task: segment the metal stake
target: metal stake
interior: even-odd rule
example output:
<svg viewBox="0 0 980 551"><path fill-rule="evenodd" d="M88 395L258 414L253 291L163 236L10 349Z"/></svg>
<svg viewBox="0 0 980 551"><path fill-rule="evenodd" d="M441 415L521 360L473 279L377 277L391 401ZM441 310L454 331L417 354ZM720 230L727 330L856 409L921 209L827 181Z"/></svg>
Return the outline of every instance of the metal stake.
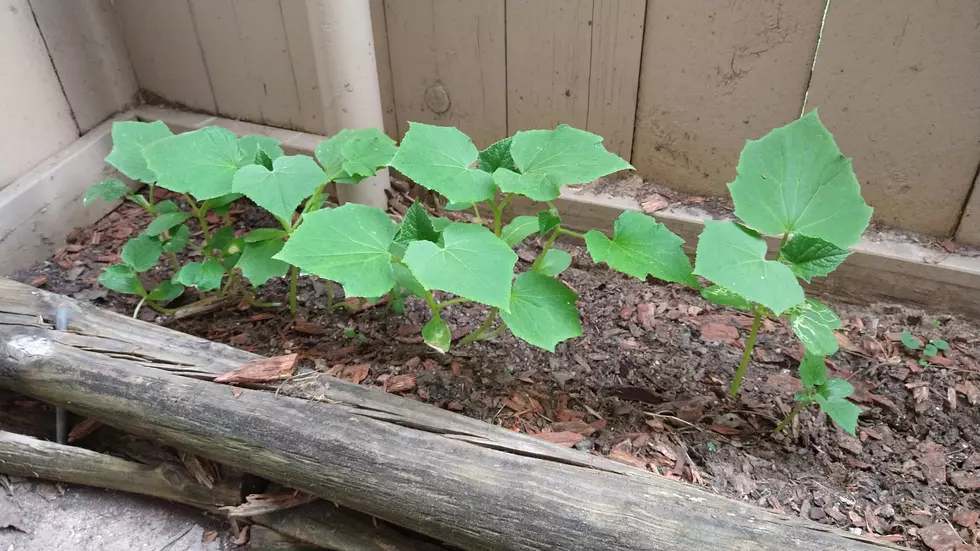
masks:
<svg viewBox="0 0 980 551"><path fill-rule="evenodd" d="M67 444L67 434L68 430L67 423L66 412L63 407L58 406L56 409L56 441L60 444ZM58 305L56 309L55 324L56 331L68 331L68 319L69 309L63 305Z"/></svg>

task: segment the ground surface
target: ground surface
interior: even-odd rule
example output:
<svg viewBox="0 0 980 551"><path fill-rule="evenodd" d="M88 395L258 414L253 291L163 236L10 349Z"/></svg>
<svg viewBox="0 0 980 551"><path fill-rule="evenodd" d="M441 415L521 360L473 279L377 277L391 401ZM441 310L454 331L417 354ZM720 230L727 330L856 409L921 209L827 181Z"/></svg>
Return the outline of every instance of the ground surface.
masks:
<svg viewBox="0 0 980 551"><path fill-rule="evenodd" d="M832 374L852 382L862 412L856 438L847 435L816 410L805 410L784 434L772 435L773 427L790 409L799 383L795 373L802 349L783 322L765 322L740 396L734 401L726 393L746 339L750 318L736 311L715 307L683 287L635 280L593 263L583 248L561 244L574 257L573 266L559 277L578 293L584 336L561 344L553 355L506 336L437 354L423 344L419 331L428 318L422 301L409 300L402 316L378 306L355 314L325 311L327 282L306 278L300 282L299 311L229 308L180 321L166 320L145 307L138 316L179 330L266 355L298 351L305 362L343 378L420 400L495 424L538 435L695 484L727 496L921 549L959 550L977 541L980 477L980 326L968 320L889 305L859 306L830 303L844 321L840 352L830 359ZM149 219L129 204L91 228L77 230L54 259L16 276L20 280L131 315L137 300L104 291L95 281L102 267L117 260L122 242L140 232ZM906 330L925 340L941 337L951 344L946 356L923 368L897 339ZM448 308L447 322L461 330L481 323L486 311L479 306L459 305ZM275 225L252 207L232 212L239 230ZM273 281L261 290L261 300L285 301L286 282ZM519 251L523 270L541 245L532 239ZM163 267L147 276L147 285L170 275Z"/></svg>

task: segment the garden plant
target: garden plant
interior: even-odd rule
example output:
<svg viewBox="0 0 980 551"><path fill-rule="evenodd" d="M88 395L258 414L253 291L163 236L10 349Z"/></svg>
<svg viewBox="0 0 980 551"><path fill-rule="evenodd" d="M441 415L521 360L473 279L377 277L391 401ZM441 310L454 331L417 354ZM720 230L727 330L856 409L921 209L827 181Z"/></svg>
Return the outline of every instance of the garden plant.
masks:
<svg viewBox="0 0 980 551"><path fill-rule="evenodd" d="M738 221L707 221L699 240L694 268L682 248L683 240L648 215L625 211L615 222L611 238L596 229L581 233L565 227L554 202L565 185L583 184L632 166L603 147L601 136L567 126L519 132L480 151L459 129L412 122L399 146L376 129L343 131L317 146L314 157L284 154L277 141L261 137L239 137L216 126L174 136L163 123L122 122L113 127L114 148L106 160L129 178L149 184L148 199L134 194L119 180L108 180L93 187L85 200L128 198L155 216L148 228L124 246L121 264L107 267L99 281L113 290L137 295L160 312L171 312L164 306L190 286L222 296L236 292L255 305L253 288L290 274L290 309L296 310L296 282L300 270L341 284L346 297L389 298L397 310L409 294L423 299L431 313L421 332L426 344L444 353L453 345L453 332L443 317L444 309L468 301L487 306L486 320L458 340L456 346L493 338L507 331L529 344L553 352L560 342L582 335L575 292L557 278L571 263L571 255L553 245L560 236L582 239L592 260L639 279L654 278L693 287L711 302L747 311L755 317L730 393L738 393L763 317L785 317L806 348L799 372L805 388L786 424L805 404L814 403L852 434L860 410L846 398L854 391L845 380L828 379L824 357L836 352L840 320L826 305L806 297L799 281L827 275L850 255L846 248L858 242L871 216L848 160L814 112L745 145L730 189ZM355 184L387 165L446 200L449 210L474 209L474 222L432 216L418 203L413 203L399 223L381 209L351 203L335 208L323 208L328 183ZM260 228L238 238L227 214L231 204L244 196L273 215L282 228ZM173 277L146 291L139 277L166 255L174 267ZM517 273L518 257L513 249L536 233L545 244L531 264ZM535 216L517 216L504 225L506 207L517 197L541 204ZM152 199L157 186L183 195L186 206ZM190 245L201 258L178 267L176 253ZM767 259L768 246L763 234L780 238L777 258ZM224 224L213 231L208 224L209 212L222 217ZM185 222L196 220L198 235ZM703 288L698 276L712 283ZM331 285L328 307L334 307Z"/></svg>

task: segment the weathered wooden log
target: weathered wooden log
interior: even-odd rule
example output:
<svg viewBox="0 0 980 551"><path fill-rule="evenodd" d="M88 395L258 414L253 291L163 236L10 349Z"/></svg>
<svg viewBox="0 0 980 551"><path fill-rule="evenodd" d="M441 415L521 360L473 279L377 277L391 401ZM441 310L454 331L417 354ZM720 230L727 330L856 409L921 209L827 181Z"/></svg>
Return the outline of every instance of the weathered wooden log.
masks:
<svg viewBox="0 0 980 551"><path fill-rule="evenodd" d="M53 311L54 297L15 283L0 281L0 385L134 433L151 437L380 518L467 550L682 550L715 548L745 550L875 550L887 545L711 494L697 488L441 411L413 416L427 406L323 377L310 377L312 401L248 389L237 396L228 387L200 380L254 359L253 355L68 301L74 312L71 334L53 332L46 314Z"/></svg>
<svg viewBox="0 0 980 551"><path fill-rule="evenodd" d="M218 483L211 489L200 484L187 472L176 465L166 464L151 466L133 462L81 448L59 444L0 430L0 473L105 488L159 498L214 512L225 506L236 505L242 501L240 486L230 483Z"/></svg>

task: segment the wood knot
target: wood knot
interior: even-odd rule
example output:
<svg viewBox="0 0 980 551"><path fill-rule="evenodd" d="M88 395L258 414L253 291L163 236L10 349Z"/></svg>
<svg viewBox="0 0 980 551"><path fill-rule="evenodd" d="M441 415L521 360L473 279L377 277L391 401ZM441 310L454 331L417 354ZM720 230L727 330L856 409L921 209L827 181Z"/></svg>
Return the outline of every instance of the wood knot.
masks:
<svg viewBox="0 0 980 551"><path fill-rule="evenodd" d="M436 85L427 89L424 94L424 99L427 106L431 111L437 114L442 114L447 112L451 106L451 102L448 93L442 85Z"/></svg>

